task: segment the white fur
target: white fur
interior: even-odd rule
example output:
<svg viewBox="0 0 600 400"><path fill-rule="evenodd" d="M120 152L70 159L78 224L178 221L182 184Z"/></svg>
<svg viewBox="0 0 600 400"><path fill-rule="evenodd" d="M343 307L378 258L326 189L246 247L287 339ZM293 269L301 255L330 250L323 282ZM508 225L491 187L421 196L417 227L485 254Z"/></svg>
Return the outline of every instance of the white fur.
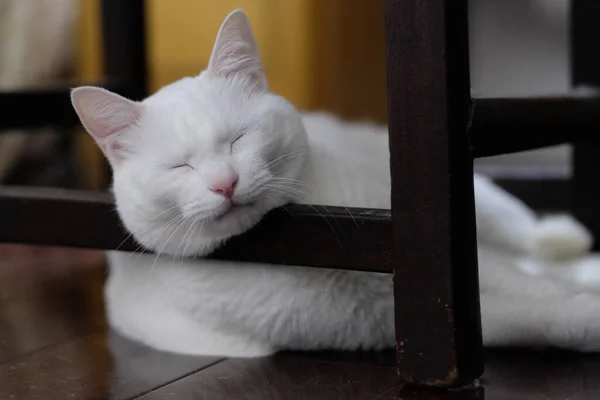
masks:
<svg viewBox="0 0 600 400"><path fill-rule="evenodd" d="M370 124L348 124L326 114L299 115L289 103L268 91L248 22L242 12L236 11L229 16L220 31L207 72L169 85L139 104L98 89L84 87L73 92L73 103L83 122L107 154L114 171L114 189L118 210L126 227L141 244L162 254L158 256L111 252L109 258L111 272L105 293L111 325L124 334L159 349L194 354L255 357L270 354L281 349L378 349L394 345L393 290L391 275L373 273L190 259L183 256L207 254L230 237L250 229L268 210L289 202L380 208L390 208L389 154L386 128ZM595 293L598 274L586 284L600 262L584 255L589 246L589 236L576 222L542 222L530 209L483 177L475 176L484 335L486 345L553 345L585 350L600 350L600 299ZM211 182L225 170L235 171L240 177L233 200L239 207L228 211L230 201L209 190ZM569 256L568 260L544 259L538 256ZM557 253L541 251L555 245L561 248Z"/></svg>
<svg viewBox="0 0 600 400"><path fill-rule="evenodd" d="M585 253L590 251L593 243L593 239L590 233L581 225L570 216L566 215L558 215L542 218L538 224L533 234L534 249L533 250L538 257L549 259L568 259Z"/></svg>

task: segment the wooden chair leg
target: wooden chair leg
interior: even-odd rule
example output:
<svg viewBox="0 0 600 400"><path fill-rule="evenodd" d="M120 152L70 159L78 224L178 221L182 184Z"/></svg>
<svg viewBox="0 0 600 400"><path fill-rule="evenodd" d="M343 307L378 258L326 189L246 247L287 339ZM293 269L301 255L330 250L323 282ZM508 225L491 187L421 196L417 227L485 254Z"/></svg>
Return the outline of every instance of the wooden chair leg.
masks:
<svg viewBox="0 0 600 400"><path fill-rule="evenodd" d="M600 153L600 141L595 140L576 143L573 145L572 162L572 175L571 179L573 212L577 219L580 221L589 229L596 239L593 247L596 251L600 249L600 216L598 209L600 205L600 190L597 189L600 182L600 165L598 162L598 156Z"/></svg>
<svg viewBox="0 0 600 400"><path fill-rule="evenodd" d="M397 357L400 378L405 384L436 387L456 387L470 384L482 374L483 364L478 282L472 158L467 130L471 107L469 74L467 0L408 1L404 0L386 0L387 64L392 187L392 220L394 243Z"/></svg>
<svg viewBox="0 0 600 400"><path fill-rule="evenodd" d="M600 3L596 0L571 0L570 29L571 53L571 65L572 83L576 86L582 84L600 87L600 46L597 45L600 38Z"/></svg>
<svg viewBox="0 0 600 400"><path fill-rule="evenodd" d="M600 48L597 44L600 39L600 3L596 0L572 0L571 25L571 57L572 81L574 85L586 85L600 87ZM589 228L596 238L600 238L600 214L598 210L600 203L600 191L598 187L600 183L600 165L597 158L600 153L600 140L594 139L573 144L573 173L572 177L573 199L573 207L575 215ZM596 239L595 250L600 250L600 241Z"/></svg>
<svg viewBox="0 0 600 400"><path fill-rule="evenodd" d="M104 76L108 78L112 85L116 87L119 94L134 100L143 100L149 93L149 75L147 58L146 17L146 0L101 0L101 18L104 70ZM108 163L104 162L105 177L110 177L112 172ZM103 183L107 186L111 183L107 180Z"/></svg>
<svg viewBox="0 0 600 400"><path fill-rule="evenodd" d="M141 100L148 95L148 75L146 45L145 0L130 0L126 1L116 0L101 0L102 16L101 20L103 41L104 75L112 80L116 80L121 89L120 94L136 100Z"/></svg>

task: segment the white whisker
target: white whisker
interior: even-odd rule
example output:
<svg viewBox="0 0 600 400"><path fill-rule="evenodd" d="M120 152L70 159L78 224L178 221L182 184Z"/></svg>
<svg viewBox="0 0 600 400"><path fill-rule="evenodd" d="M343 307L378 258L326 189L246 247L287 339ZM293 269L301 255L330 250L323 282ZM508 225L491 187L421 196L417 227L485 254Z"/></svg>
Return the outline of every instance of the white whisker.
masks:
<svg viewBox="0 0 600 400"><path fill-rule="evenodd" d="M173 261L175 264L175 259L179 250L183 244L184 244L187 237L187 236L195 225L198 220L197 216L192 223L190 225L184 234L173 256ZM182 264L187 245L186 245L182 251L181 256L181 262Z"/></svg>
<svg viewBox="0 0 600 400"><path fill-rule="evenodd" d="M273 160L265 165L263 169L266 169L277 165L289 158L293 156L296 157L304 154L307 151L304 149L299 149L285 154Z"/></svg>
<svg viewBox="0 0 600 400"><path fill-rule="evenodd" d="M276 186L264 185L272 190L277 191L281 194L292 197L300 201L300 203L312 208L315 212L319 214L322 219L328 224L335 236L339 244L343 249L343 244L337 232L333 226L325 216L320 212L313 205L305 203L296 195L292 193L279 191L281 190L289 189L283 186ZM330 213L330 214L335 221L335 217ZM339 222L338 225L339 227Z"/></svg>
<svg viewBox="0 0 600 400"><path fill-rule="evenodd" d="M148 222L152 221L153 220L167 212L173 210L173 209L178 207L178 204L174 206L169 208L157 214L148 220ZM116 247L115 251L118 251L125 242L133 236L133 233L131 233ZM133 252L135 253L138 249L143 246L138 246L138 248Z"/></svg>
<svg viewBox="0 0 600 400"><path fill-rule="evenodd" d="M152 241L160 234L172 224L179 220L182 216L181 214L178 214L170 220L164 225L160 228L150 237L148 241ZM137 252L140 251L138 256L132 265L136 265L139 259L143 253L144 252L140 250L145 246L140 244L133 252L128 255L127 259L133 255Z"/></svg>
<svg viewBox="0 0 600 400"><path fill-rule="evenodd" d="M169 242L170 240L179 229L186 222L186 218L182 218L182 220L176 227L167 239L161 248L156 254L156 257L154 262L149 272L148 277L150 277L151 273L156 265L157 262L163 251Z"/></svg>

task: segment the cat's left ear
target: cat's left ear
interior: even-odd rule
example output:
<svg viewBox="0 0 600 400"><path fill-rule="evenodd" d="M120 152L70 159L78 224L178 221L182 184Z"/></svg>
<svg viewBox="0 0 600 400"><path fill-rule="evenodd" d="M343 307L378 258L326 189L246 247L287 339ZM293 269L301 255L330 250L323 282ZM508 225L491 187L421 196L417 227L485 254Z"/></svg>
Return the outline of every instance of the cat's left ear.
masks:
<svg viewBox="0 0 600 400"><path fill-rule="evenodd" d="M242 79L246 84L250 85L252 90L262 91L266 91L268 87L266 78L253 33L248 19L244 11L239 9L230 13L224 21L219 31L211 56L207 72L216 76L229 77L236 76Z"/></svg>
<svg viewBox="0 0 600 400"><path fill-rule="evenodd" d="M127 136L127 132L139 122L142 110L141 104L130 100L104 89L96 87L78 87L71 92L72 104L83 126L96 142L113 166L125 158L129 150L126 144L125 136Z"/></svg>

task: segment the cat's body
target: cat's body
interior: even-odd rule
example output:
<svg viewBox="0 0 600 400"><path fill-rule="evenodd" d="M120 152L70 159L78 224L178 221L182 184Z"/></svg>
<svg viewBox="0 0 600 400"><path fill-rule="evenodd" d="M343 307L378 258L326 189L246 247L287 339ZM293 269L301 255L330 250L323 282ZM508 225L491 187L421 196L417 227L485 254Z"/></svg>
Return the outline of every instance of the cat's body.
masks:
<svg viewBox="0 0 600 400"><path fill-rule="evenodd" d="M367 124L347 124L323 114L300 115L284 100L269 93L246 17L240 11L232 13L221 29L208 69L197 78L188 78L167 87L139 104L94 87L74 90L73 103L84 124L106 154L114 170L117 207L125 225L142 244L159 252L163 256L110 253L111 272L105 293L110 324L120 332L159 349L192 354L239 356L261 356L283 349L369 349L391 347L394 343L392 276L386 274L190 259L183 256L207 254L228 238L248 230L271 208L290 202L359 207L390 208L389 153L385 128ZM482 177L475 176L484 341L489 345L553 345L585 350L600 350L600 298L594 293L600 273L600 261L584 257L592 242L587 232L570 218L561 217L539 220L532 211Z"/></svg>
<svg viewBox="0 0 600 400"><path fill-rule="evenodd" d="M177 256L132 255L127 253L111 253L110 258L111 274L108 281L106 299L112 325L128 336L160 349L185 353L238 356L264 355L283 348L306 349L333 348L344 349L393 347L393 293L391 276L384 274L236 263L207 260L182 260ZM556 312L556 301L563 307L569 307L569 296L578 290L570 277L582 268L574 261L553 263L529 258L540 245L540 223L531 211L481 176L475 179L478 206L480 271L484 319L492 309L504 321L498 322L499 328L485 329L487 345L517 343L519 336L513 330L514 324L524 324L536 317L566 327L566 317ZM294 186L304 193L303 203L380 208L390 208L389 152L385 128L369 124L347 124L325 114L310 114L303 117L310 144L309 169L300 180L306 185ZM558 241L576 240L572 248L586 242L584 232L580 238L576 229L566 222L559 227ZM543 345L543 336L538 332L530 344ZM600 279L600 261L590 263ZM485 318L486 327L495 322ZM543 277L531 277L538 271ZM539 309L534 306L535 302L541 302ZM592 271L585 280L594 276ZM543 228L542 236L549 231Z"/></svg>

